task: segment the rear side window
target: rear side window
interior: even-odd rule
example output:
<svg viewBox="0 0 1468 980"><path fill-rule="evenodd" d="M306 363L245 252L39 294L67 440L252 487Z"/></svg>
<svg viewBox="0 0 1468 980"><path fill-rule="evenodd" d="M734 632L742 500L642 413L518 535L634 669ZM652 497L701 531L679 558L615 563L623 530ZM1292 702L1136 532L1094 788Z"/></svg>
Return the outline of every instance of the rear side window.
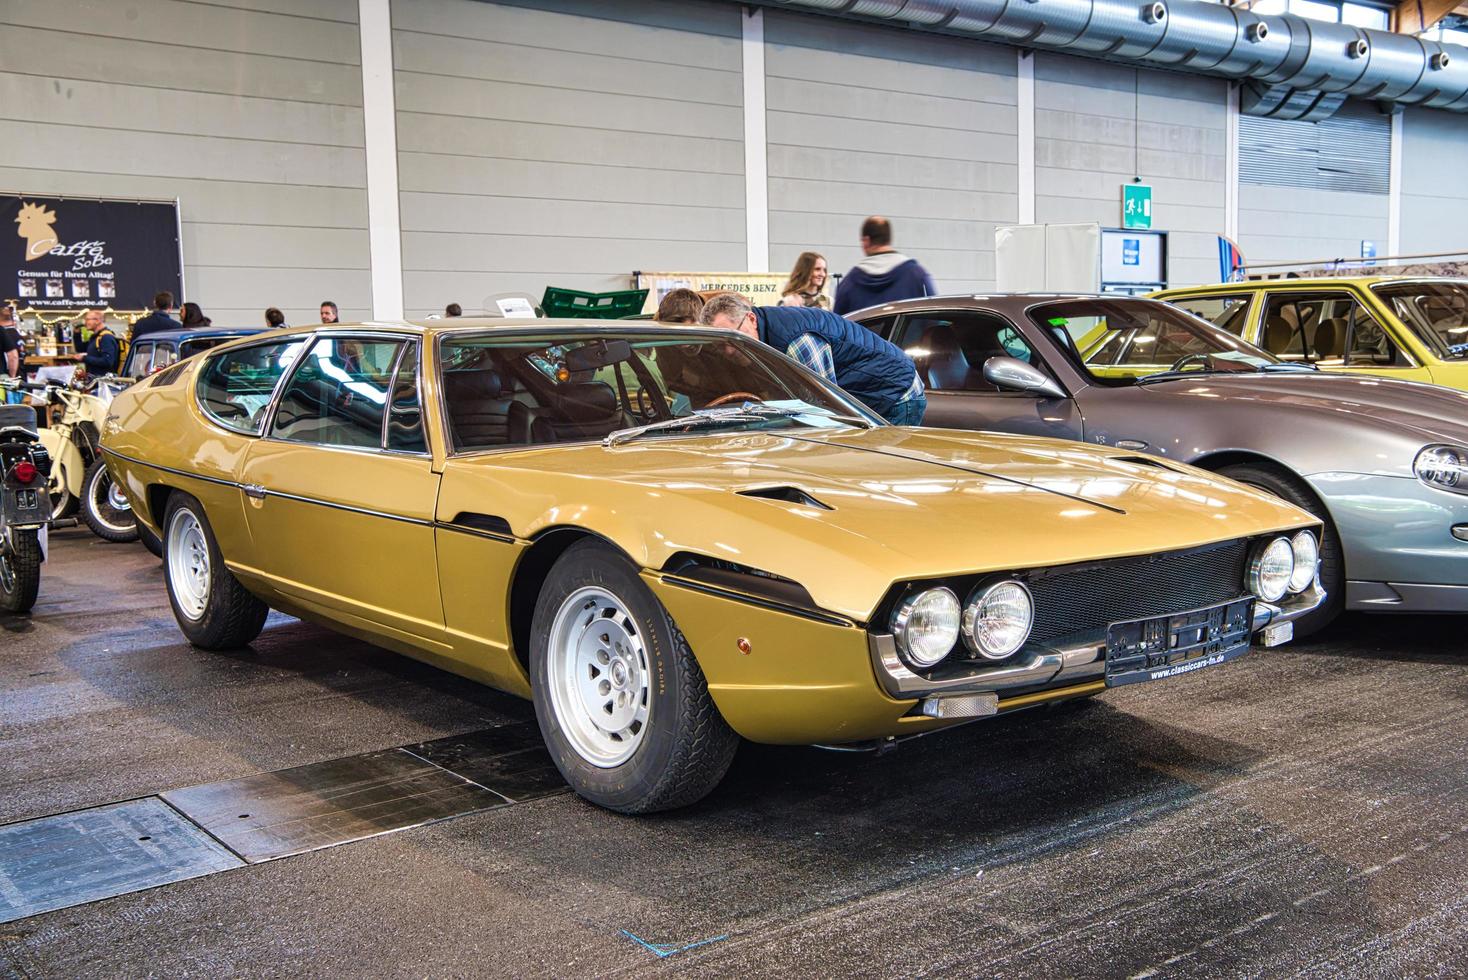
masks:
<svg viewBox="0 0 1468 980"><path fill-rule="evenodd" d="M305 346L305 339L294 339L236 349L209 358L200 372L196 390L201 407L212 420L224 427L240 433L258 435L276 384Z"/></svg>
<svg viewBox="0 0 1468 980"><path fill-rule="evenodd" d="M329 337L317 339L289 380L276 411L270 434L274 438L320 445L378 449L382 446L384 420L394 370L404 342L395 340L376 340Z"/></svg>
<svg viewBox="0 0 1468 980"><path fill-rule="evenodd" d="M1328 366L1377 366L1400 367L1410 366L1410 362L1369 312L1348 292L1317 293L1283 293L1270 296L1265 311L1265 323L1261 345L1283 359L1318 363Z"/></svg>
<svg viewBox="0 0 1468 980"><path fill-rule="evenodd" d="M1169 300L1172 304L1219 327L1241 337L1246 325L1250 296L1232 296L1190 297Z"/></svg>

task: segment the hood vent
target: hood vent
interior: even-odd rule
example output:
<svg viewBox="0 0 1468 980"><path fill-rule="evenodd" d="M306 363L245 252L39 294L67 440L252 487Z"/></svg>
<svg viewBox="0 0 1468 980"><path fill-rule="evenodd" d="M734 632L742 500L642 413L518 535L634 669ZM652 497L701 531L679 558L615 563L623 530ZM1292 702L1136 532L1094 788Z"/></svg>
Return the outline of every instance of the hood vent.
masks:
<svg viewBox="0 0 1468 980"><path fill-rule="evenodd" d="M778 486L738 491L738 495L761 499L766 499L826 510L835 510L831 506L815 498L804 490L790 486Z"/></svg>

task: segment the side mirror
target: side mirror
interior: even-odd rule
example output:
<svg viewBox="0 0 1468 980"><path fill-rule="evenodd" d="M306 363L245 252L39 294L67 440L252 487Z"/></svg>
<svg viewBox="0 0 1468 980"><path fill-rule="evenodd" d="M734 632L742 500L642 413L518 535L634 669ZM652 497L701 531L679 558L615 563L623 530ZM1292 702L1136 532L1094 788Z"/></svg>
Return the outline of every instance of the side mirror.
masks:
<svg viewBox="0 0 1468 980"><path fill-rule="evenodd" d="M1006 356L993 356L984 361L982 371L984 379L1001 390L1016 391L1048 398L1067 398L1065 392L1047 375L1033 366L1017 358Z"/></svg>

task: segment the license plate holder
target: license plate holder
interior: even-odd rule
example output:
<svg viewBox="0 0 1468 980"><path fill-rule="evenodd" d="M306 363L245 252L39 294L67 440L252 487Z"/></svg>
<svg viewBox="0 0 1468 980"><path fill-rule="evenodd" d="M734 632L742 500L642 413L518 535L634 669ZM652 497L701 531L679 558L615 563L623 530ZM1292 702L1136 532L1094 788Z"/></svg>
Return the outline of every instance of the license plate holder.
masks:
<svg viewBox="0 0 1468 980"><path fill-rule="evenodd" d="M1254 602L1250 596L1228 602L1179 613L1109 624L1107 631L1105 681L1108 686L1118 686L1173 677L1238 658L1250 650Z"/></svg>

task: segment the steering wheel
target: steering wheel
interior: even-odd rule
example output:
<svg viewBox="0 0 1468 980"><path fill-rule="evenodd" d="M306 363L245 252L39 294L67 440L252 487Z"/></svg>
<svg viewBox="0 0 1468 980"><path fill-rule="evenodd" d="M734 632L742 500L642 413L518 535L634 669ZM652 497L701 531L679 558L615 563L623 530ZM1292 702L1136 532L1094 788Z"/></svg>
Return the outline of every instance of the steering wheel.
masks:
<svg viewBox="0 0 1468 980"><path fill-rule="evenodd" d="M725 394L706 403L705 407L709 408L721 406L737 400L747 401L751 401L763 404L763 399L753 393L742 391L738 391Z"/></svg>
<svg viewBox="0 0 1468 980"><path fill-rule="evenodd" d="M1169 370L1174 372L1181 371L1189 364L1195 362L1201 363L1205 368L1208 366L1211 355L1207 353L1192 353L1182 357L1172 364Z"/></svg>

